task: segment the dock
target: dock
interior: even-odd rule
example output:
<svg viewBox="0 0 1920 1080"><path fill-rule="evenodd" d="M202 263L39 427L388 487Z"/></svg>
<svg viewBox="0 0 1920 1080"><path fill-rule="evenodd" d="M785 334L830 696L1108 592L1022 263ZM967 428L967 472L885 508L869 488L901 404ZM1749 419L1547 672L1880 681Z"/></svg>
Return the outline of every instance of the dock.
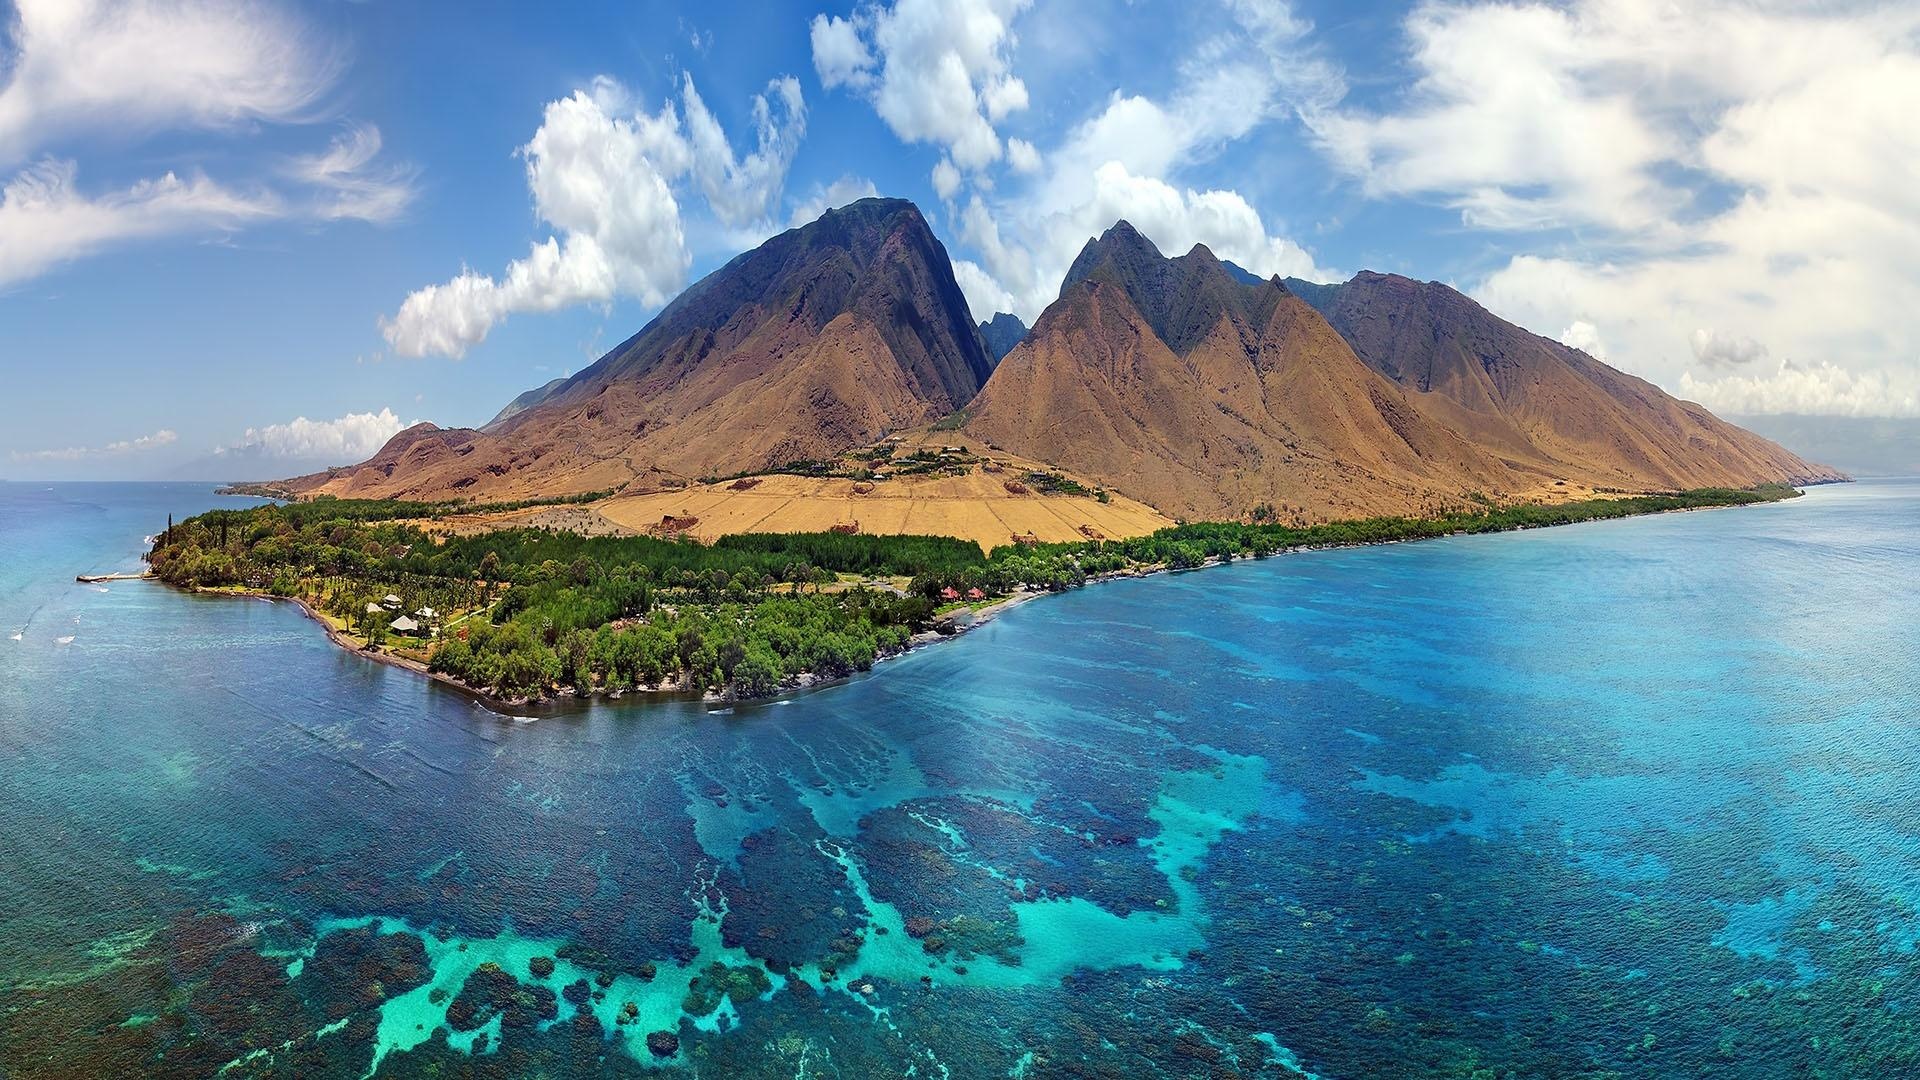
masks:
<svg viewBox="0 0 1920 1080"><path fill-rule="evenodd" d="M93 575L76 575L76 582L90 584L124 580L139 580L153 577L151 570L143 572L124 572Z"/></svg>

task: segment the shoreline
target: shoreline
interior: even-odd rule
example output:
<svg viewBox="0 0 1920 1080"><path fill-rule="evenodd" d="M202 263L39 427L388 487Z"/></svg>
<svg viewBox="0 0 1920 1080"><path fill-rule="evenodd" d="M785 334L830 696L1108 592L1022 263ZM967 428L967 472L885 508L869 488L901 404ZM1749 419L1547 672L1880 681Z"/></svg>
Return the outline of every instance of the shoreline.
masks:
<svg viewBox="0 0 1920 1080"><path fill-rule="evenodd" d="M1425 542L1467 536L1522 532L1704 511L1741 509L1790 501L1791 497L1767 502L1677 507L1615 517L1484 531L1460 530L1437 535L1305 545L1283 549L1268 556L1247 556L1225 559L1212 555L1192 567L1159 566L1119 570L1088 576L1082 584L1059 590L1023 590L975 609L955 609L972 611L972 618L945 631L930 629L912 635L903 648L875 657L872 670L834 678L819 678L810 673L801 673L778 693L764 697L743 699L676 686L642 687L613 692L598 690L583 694L571 690L527 698L503 698L444 673L431 671L424 662L393 653L372 651L354 642L304 598L281 596L250 589L228 590L175 585L148 571L117 578L161 581L165 586L196 595L293 602L303 614L319 624L332 644L365 659L411 672L464 695L491 712L504 717L525 718L520 709L551 709L558 715L575 705L584 706L596 701L618 702L630 695L653 695L728 707L762 705L784 700L793 694L825 689L875 670L882 663L943 642L957 640L1009 610L1041 598L1118 580L1148 578L1161 574L1180 573L1297 554Z"/></svg>

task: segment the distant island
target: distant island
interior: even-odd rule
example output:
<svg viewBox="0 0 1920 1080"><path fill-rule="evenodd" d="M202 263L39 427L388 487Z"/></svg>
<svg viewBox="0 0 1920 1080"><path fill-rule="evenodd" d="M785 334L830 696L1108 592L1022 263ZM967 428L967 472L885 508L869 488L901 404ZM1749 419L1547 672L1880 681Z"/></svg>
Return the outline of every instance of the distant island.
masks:
<svg viewBox="0 0 1920 1080"><path fill-rule="evenodd" d="M1365 272L1340 285L1257 277L1199 247L1169 258L1124 220L1089 241L1032 327L1008 312L975 320L943 246L911 202L864 198L770 239L699 281L591 367L519 394L482 428L408 427L363 463L228 491L290 500L286 505L210 512L165 530L149 556L156 575L178 586L288 596L326 624L334 639L501 701L648 690L751 699L868 669L879 659L963 629L1011 600L1101 579L1328 546L1405 540L1779 499L1845 477L1564 345L1505 322L1445 285Z"/></svg>

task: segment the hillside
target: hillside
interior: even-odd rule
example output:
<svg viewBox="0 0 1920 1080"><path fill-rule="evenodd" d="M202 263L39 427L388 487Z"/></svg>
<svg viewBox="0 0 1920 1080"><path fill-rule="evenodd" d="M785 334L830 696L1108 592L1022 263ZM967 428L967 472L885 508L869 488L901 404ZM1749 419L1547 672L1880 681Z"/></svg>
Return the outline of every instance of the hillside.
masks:
<svg viewBox="0 0 1920 1080"><path fill-rule="evenodd" d="M1721 420L1701 406L1673 398L1651 384L1610 367L1587 354L1505 322L1459 292L1436 282L1421 283L1401 276L1365 272L1340 285L1316 285L1289 279L1286 285L1321 312L1367 365L1403 386L1443 398L1459 407L1461 431L1476 440L1513 447L1586 483L1603 486L1685 488L1724 485L1745 486L1769 481L1817 482L1844 478L1835 470L1810 463L1766 439Z"/></svg>
<svg viewBox="0 0 1920 1080"><path fill-rule="evenodd" d="M1816 482L1843 477L1578 351L1520 329L1440 284L1366 272L1341 285L1261 279L1199 247L1170 259L1124 220L1084 246L1058 296L1030 330L1011 314L975 324L944 250L915 206L902 200L866 199L771 239L696 283L634 336L579 373L520 394L482 429L407 428L365 463L276 484L286 494L497 502L605 491L660 498L634 506L635 523L711 480L783 471L856 477L866 465L845 458L894 438L964 446L1065 471L1173 519L1258 518L1300 523L1393 514L1431 515L1481 502L1562 501L1602 493ZM951 518L950 532L981 537L1101 526L1091 521L1000 520L1000 494L959 485L949 494L876 505L862 525L891 532ZM756 495L725 494L704 518L766 528L841 524L851 505L838 485L780 483ZM777 514L752 510L788 487L793 497Z"/></svg>
<svg viewBox="0 0 1920 1080"><path fill-rule="evenodd" d="M1201 519L1273 512L1284 520L1310 521L1395 513L1432 513L1482 499L1558 501L1595 492L1665 490L1841 479L1839 475L1585 355L1505 323L1451 289L1368 273L1341 287L1260 280L1202 248L1169 259L1124 221L1084 248L1066 277L1060 297L1005 359L970 408L967 433L1008 451L1062 465L1172 515Z"/></svg>
<svg viewBox="0 0 1920 1080"><path fill-rule="evenodd" d="M1069 272L1060 299L1044 312L1025 341L1003 360L973 406L966 433L1012 452L1070 468L1167 513L1192 519L1237 516L1267 504L1284 518L1310 520L1435 509L1467 489L1511 495L1552 485L1545 472L1516 469L1428 413L1409 392L1365 366L1317 312L1275 282L1248 284L1202 247L1170 260L1124 221L1085 248Z"/></svg>
<svg viewBox="0 0 1920 1080"><path fill-rule="evenodd" d="M991 370L991 363L954 280L946 253L913 204L900 200L866 199L771 239L696 283L634 336L570 379L521 396L484 429L438 429L426 424L401 432L365 464L288 483L298 493L369 497L512 499L630 487L644 491L707 477L763 470L793 461L828 458L898 429L931 422L968 403Z"/></svg>

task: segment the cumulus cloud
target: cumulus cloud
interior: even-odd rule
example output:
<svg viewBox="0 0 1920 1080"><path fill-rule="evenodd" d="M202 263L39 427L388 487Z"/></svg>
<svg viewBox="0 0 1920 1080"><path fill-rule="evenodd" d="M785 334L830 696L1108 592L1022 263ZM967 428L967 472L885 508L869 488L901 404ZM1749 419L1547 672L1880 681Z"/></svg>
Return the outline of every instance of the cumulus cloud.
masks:
<svg viewBox="0 0 1920 1080"><path fill-rule="evenodd" d="M197 174L183 178L171 172L120 190L90 196L78 189L76 163L49 159L26 168L0 189L0 285L31 278L60 263L87 255L119 241L187 232L222 231L281 213L281 201L269 194L236 192Z"/></svg>
<svg viewBox="0 0 1920 1080"><path fill-rule="evenodd" d="M1036 147L1028 141L1017 138L1009 138L1006 144L1009 166L1017 173L1029 174L1038 172L1042 165L1040 154Z"/></svg>
<svg viewBox="0 0 1920 1080"><path fill-rule="evenodd" d="M804 197L796 201L789 219L789 228L798 227L817 219L828 210L838 208L861 199L878 196L878 190L870 179L848 174L827 185L815 184Z"/></svg>
<svg viewBox="0 0 1920 1080"><path fill-rule="evenodd" d="M222 0L15 0L11 35L1 35L0 70L7 78L0 90L0 164L12 164L32 155L37 144L51 134L70 135L87 127L142 132L174 126L227 127L251 121L287 121L307 116L341 69L343 57L277 5Z"/></svg>
<svg viewBox="0 0 1920 1080"><path fill-rule="evenodd" d="M861 29L850 19L822 14L815 16L810 25L810 39L815 70L823 85L830 89L842 86L863 89L872 84L874 60L862 37Z"/></svg>
<svg viewBox="0 0 1920 1080"><path fill-rule="evenodd" d="M1171 86L1157 98L1116 89L1093 113L1071 127L1046 153L1023 139L1006 140L1006 162L1020 182L997 196L975 195L958 214L958 237L970 254L961 282L974 308L1012 311L1030 322L1056 297L1060 280L1084 243L1124 217L1169 254L1183 253L1197 243L1259 275L1294 275L1322 280L1334 276L1230 187L1183 182L1183 175L1204 169L1227 146L1275 120L1335 102L1343 88L1339 71L1316 56L1304 41L1311 25L1293 17L1285 5L1255 0L1223 0L1228 17L1173 63Z"/></svg>
<svg viewBox="0 0 1920 1080"><path fill-rule="evenodd" d="M1694 330L1690 337L1692 352L1696 360L1708 368L1731 368L1747 365L1766 358L1768 351L1764 345L1751 338L1722 333L1712 329L1701 328Z"/></svg>
<svg viewBox="0 0 1920 1080"><path fill-rule="evenodd" d="M943 157L933 168L930 179L936 194L943 200L952 199L958 192L963 182L962 174L948 158Z"/></svg>
<svg viewBox="0 0 1920 1080"><path fill-rule="evenodd" d="M169 429L161 429L151 434L94 447L72 447L26 451L14 451L10 453L10 459L19 462L42 461L78 461L121 456L159 449L177 441L177 434Z"/></svg>
<svg viewBox="0 0 1920 1080"><path fill-rule="evenodd" d="M970 313L976 322L989 320L996 313L1013 312L1018 305L1010 293L976 263L965 259L955 259L952 263L956 281L967 301Z"/></svg>
<svg viewBox="0 0 1920 1080"><path fill-rule="evenodd" d="M862 9L849 18L820 15L813 20L810 34L815 66L824 87L842 87L863 94L897 137L909 143L930 143L943 149L954 168L977 173L1002 157L1005 150L994 125L1029 106L1028 88L1010 69L1011 22L1032 0L900 0Z"/></svg>
<svg viewBox="0 0 1920 1080"><path fill-rule="evenodd" d="M467 269L449 281L415 290L379 327L396 354L461 356L511 313L548 311L628 295L653 308L662 305L684 285L690 262L677 187L690 177L723 225L764 222L777 200L806 123L798 82L789 77L774 80L752 105L759 145L741 160L688 77L681 83L686 120L671 101L652 113L634 107L627 89L607 77L546 106L540 128L521 150L535 214L558 233L534 244L525 258L513 260L499 278Z"/></svg>
<svg viewBox="0 0 1920 1080"><path fill-rule="evenodd" d="M1607 20L1634 4L1580 4L1570 11L1541 5L1474 4L1421 6L1406 20L1410 66L1419 73L1409 93L1412 106L1395 113L1331 112L1311 117L1317 133L1336 164L1360 178L1372 195L1435 194L1444 197L1471 225L1499 229L1526 228L1567 220L1590 220L1621 228L1648 228L1666 220L1677 201L1648 170L1648 164L1674 154L1676 142L1635 106L1622 39L1602 45Z"/></svg>
<svg viewBox="0 0 1920 1080"><path fill-rule="evenodd" d="M1920 10L1909 5L1667 4L1643 0L1577 0L1568 4L1471 2L1421 5L1405 21L1411 82L1379 108L1321 107L1302 113L1329 159L1376 197L1422 197L1457 209L1467 226L1521 235L1514 253L1472 291L1490 307L1525 326L1571 326L1577 319L1607 327L1610 361L1720 409L1857 414L1879 397L1885 410L1903 409L1920 355L1920 317L1907 294L1920 269L1920 188L1911 182L1920 136L1906 103L1920 99Z"/></svg>
<svg viewBox="0 0 1920 1080"><path fill-rule="evenodd" d="M1717 378L1699 379L1690 372L1682 374L1678 388L1681 396L1701 403L1717 411L1734 415L1780 414L1920 417L1920 380L1910 372L1879 371L1856 373L1826 361L1803 366L1783 361L1774 372L1757 375L1730 374Z"/></svg>
<svg viewBox="0 0 1920 1080"><path fill-rule="evenodd" d="M302 415L288 422L247 429L238 442L223 448L218 452L291 459L322 459L343 463L362 461L370 457L405 426L389 407L377 412L350 413L333 420L310 420Z"/></svg>
<svg viewBox="0 0 1920 1080"><path fill-rule="evenodd" d="M1563 331L1558 340L1564 345L1584 352L1593 357L1604 360L1606 356L1604 343L1597 327L1592 323L1585 320L1576 320Z"/></svg>

